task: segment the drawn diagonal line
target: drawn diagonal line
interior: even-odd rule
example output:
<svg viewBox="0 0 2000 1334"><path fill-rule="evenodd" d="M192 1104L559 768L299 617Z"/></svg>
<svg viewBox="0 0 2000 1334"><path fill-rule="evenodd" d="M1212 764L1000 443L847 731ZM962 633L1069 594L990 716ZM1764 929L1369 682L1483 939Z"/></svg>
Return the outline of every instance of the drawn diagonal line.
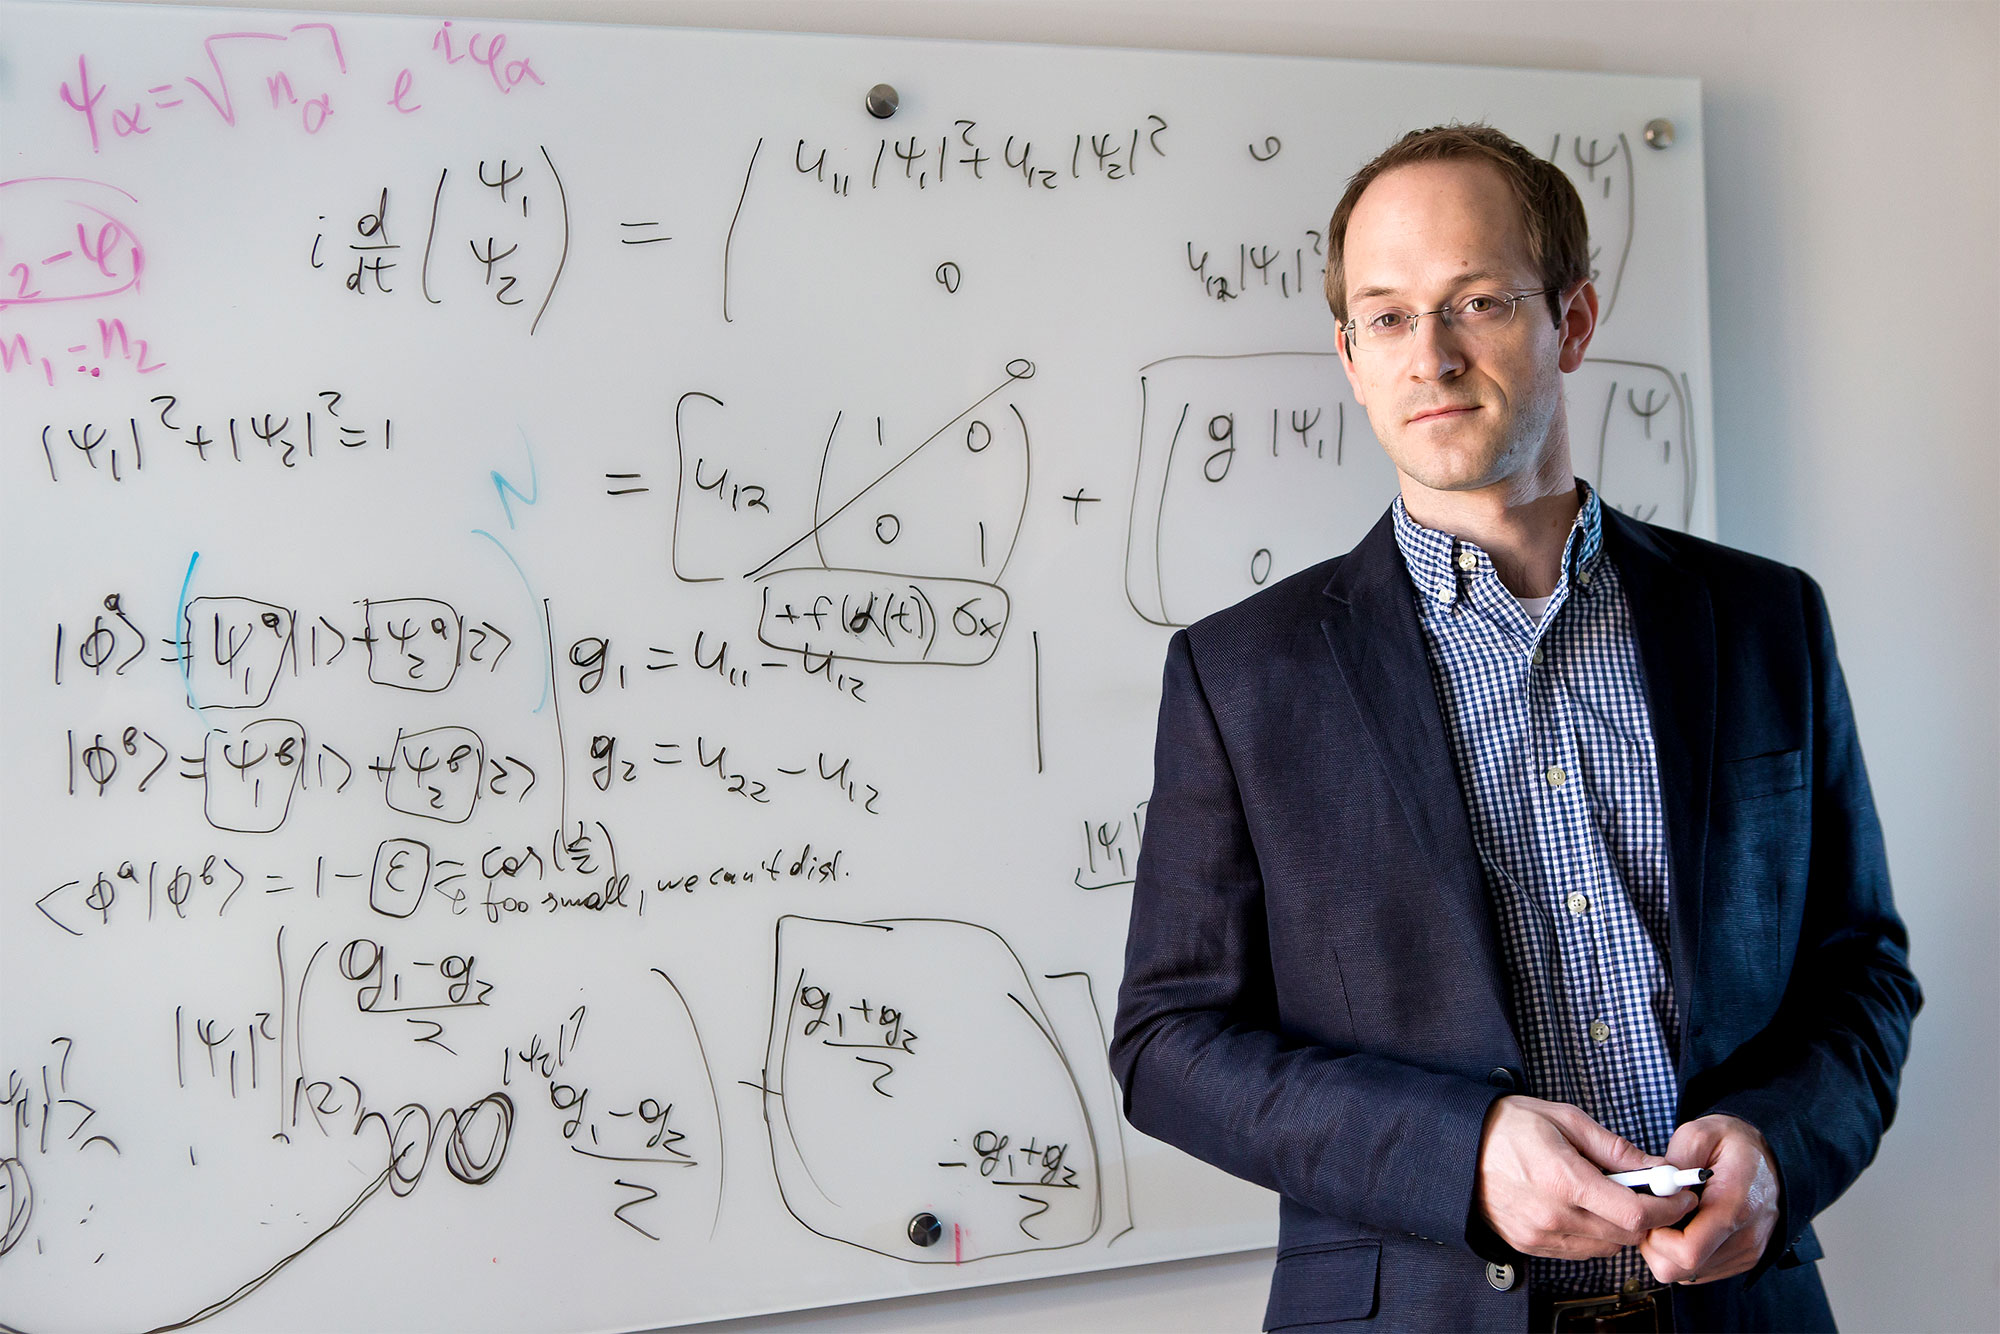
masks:
<svg viewBox="0 0 2000 1334"><path fill-rule="evenodd" d="M911 451L838 507L814 524L812 528L744 576L755 579L803 543L816 537L820 530L942 436L946 430L1017 380L1028 378L1028 375L1015 375L1010 370L1005 379L943 424Z"/></svg>
<svg viewBox="0 0 2000 1334"><path fill-rule="evenodd" d="M312 1247L345 1224L382 1186L389 1183L394 1169L392 1165L375 1178L330 1225L298 1248L224 1298L211 1304L184 1320L157 1327L149 1334L164 1334L185 1329L224 1311L241 1301Z"/></svg>

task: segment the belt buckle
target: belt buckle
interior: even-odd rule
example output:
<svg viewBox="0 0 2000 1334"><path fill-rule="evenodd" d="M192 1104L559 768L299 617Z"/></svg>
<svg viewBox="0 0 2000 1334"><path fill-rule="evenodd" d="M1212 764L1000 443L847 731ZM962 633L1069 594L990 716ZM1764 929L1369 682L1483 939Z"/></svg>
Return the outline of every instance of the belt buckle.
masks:
<svg viewBox="0 0 2000 1334"><path fill-rule="evenodd" d="M1557 1334L1569 1331L1605 1331L1630 1330L1671 1331L1671 1308L1666 1303L1666 1288L1653 1288L1634 1293L1623 1293L1600 1297L1551 1301L1552 1322L1550 1329Z"/></svg>

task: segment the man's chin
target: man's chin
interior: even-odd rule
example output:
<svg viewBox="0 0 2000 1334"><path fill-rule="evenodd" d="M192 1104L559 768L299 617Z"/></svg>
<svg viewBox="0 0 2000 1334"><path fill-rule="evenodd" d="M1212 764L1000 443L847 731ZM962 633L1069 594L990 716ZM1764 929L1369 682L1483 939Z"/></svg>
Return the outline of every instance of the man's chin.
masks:
<svg viewBox="0 0 2000 1334"><path fill-rule="evenodd" d="M1482 490L1504 479L1492 465L1482 466L1476 460L1454 461L1446 463L1426 461L1414 468L1398 466L1403 481L1414 482L1428 491L1458 493Z"/></svg>

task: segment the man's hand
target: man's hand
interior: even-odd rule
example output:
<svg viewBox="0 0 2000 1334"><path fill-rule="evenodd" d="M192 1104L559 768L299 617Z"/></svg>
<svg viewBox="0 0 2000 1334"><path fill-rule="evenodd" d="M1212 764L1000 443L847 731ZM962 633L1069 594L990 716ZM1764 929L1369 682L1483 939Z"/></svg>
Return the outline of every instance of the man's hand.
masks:
<svg viewBox="0 0 2000 1334"><path fill-rule="evenodd" d="M1510 1094L1494 1101L1483 1127L1476 1181L1476 1204L1496 1233L1519 1252L1548 1258L1577 1259L1607 1256L1658 1235L1687 1215L1697 1200L1686 1190L1662 1199L1606 1181L1605 1172L1644 1169L1667 1161L1648 1154L1595 1122L1578 1107Z"/></svg>
<svg viewBox="0 0 2000 1334"><path fill-rule="evenodd" d="M1718 1113L1683 1124L1673 1134L1666 1156L1678 1167L1707 1167L1715 1174L1705 1186L1700 1205L1682 1230L1663 1228L1649 1233L1640 1250L1656 1278L1663 1283L1702 1283L1733 1276L1751 1269L1763 1254L1777 1221L1779 1186L1767 1144L1760 1131L1738 1118Z"/></svg>

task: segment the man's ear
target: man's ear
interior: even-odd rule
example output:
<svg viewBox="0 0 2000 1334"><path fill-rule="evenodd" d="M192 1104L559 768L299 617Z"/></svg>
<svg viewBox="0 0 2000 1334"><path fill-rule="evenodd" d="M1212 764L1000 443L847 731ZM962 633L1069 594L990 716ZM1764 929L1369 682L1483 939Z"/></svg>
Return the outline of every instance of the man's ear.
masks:
<svg viewBox="0 0 2000 1334"><path fill-rule="evenodd" d="M1363 387L1352 360L1352 349L1347 336L1346 328L1342 325L1336 332L1338 355L1357 404L1365 408L1366 404Z"/></svg>
<svg viewBox="0 0 2000 1334"><path fill-rule="evenodd" d="M1564 300L1558 322L1558 332L1561 339L1559 366L1564 373L1574 372L1581 366L1597 325L1599 305L1597 293L1593 283L1586 279Z"/></svg>

